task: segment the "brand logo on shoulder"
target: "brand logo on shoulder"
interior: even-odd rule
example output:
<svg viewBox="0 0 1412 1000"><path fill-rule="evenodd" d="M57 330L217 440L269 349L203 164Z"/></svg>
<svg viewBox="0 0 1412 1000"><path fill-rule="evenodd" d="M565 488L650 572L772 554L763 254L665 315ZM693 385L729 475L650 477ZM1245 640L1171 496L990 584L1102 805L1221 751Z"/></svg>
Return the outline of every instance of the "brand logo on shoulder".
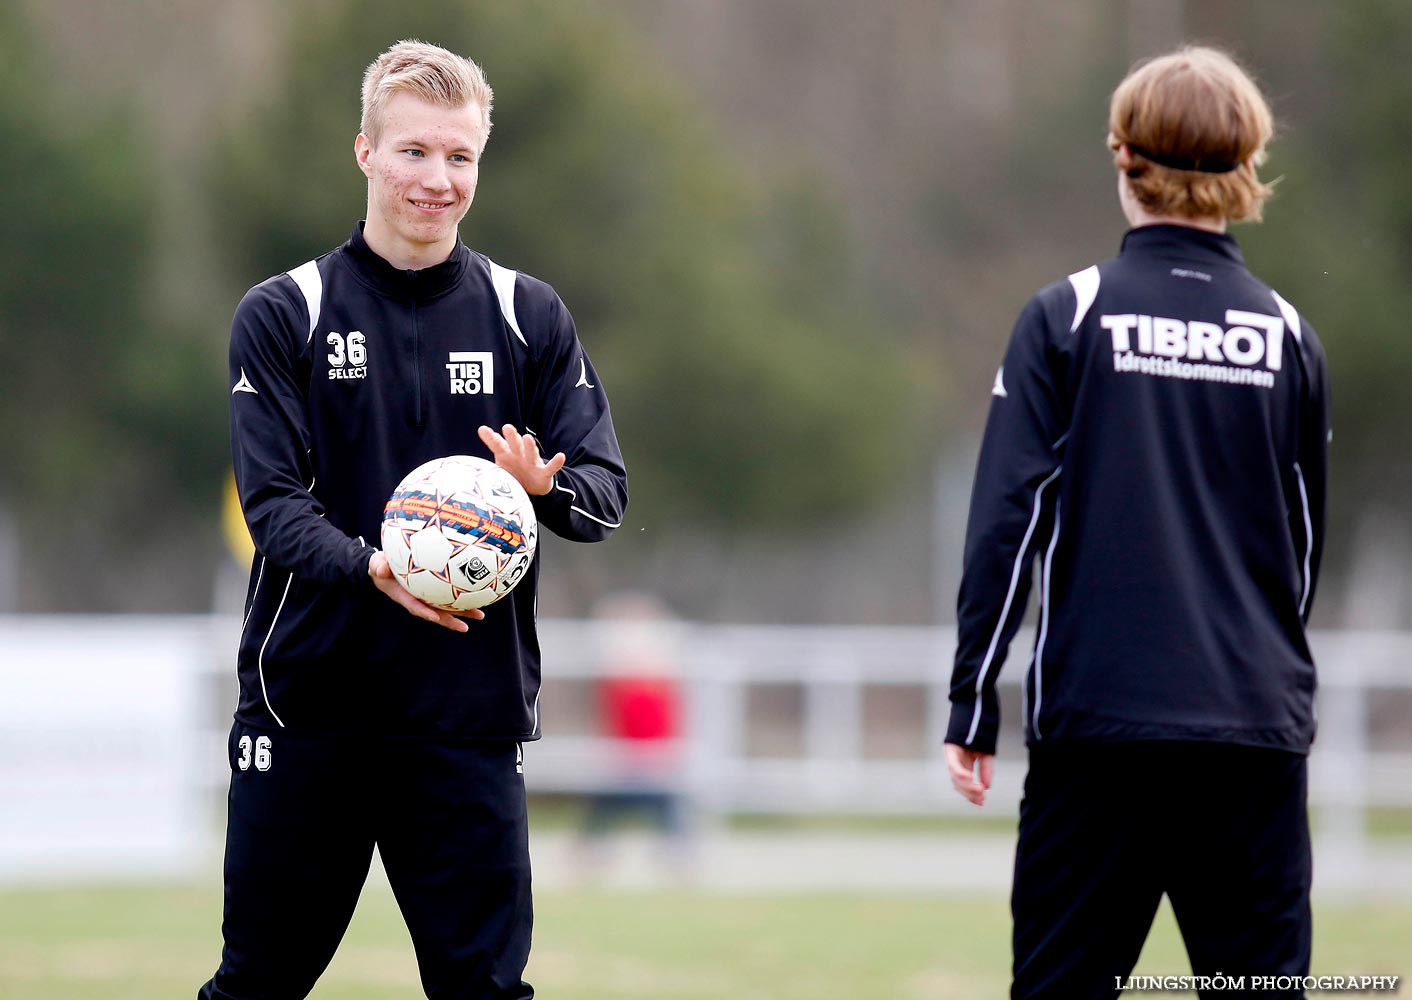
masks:
<svg viewBox="0 0 1412 1000"><path fill-rule="evenodd" d="M232 395L238 392L245 392L253 394L259 394L250 382L242 366L240 373L240 377L232 389Z"/></svg>
<svg viewBox="0 0 1412 1000"><path fill-rule="evenodd" d="M1281 370L1285 322L1279 317L1228 308L1224 327L1215 323L1136 314L1102 315L1099 324L1111 334L1115 371L1195 381L1209 381L1273 388L1275 372Z"/></svg>
<svg viewBox="0 0 1412 1000"><path fill-rule="evenodd" d="M450 392L454 395L494 394L494 355L489 352L450 352L446 366L450 383Z"/></svg>
<svg viewBox="0 0 1412 1000"><path fill-rule="evenodd" d="M364 333L357 331L351 331L345 335L337 332L330 332L325 339L332 349L326 357L329 365L328 376L329 380L351 379L365 379L367 374L367 353Z"/></svg>
<svg viewBox="0 0 1412 1000"><path fill-rule="evenodd" d="M582 387L593 388L597 386L587 381L586 366L586 360L581 356L580 361L581 369L579 379L575 384L574 388Z"/></svg>

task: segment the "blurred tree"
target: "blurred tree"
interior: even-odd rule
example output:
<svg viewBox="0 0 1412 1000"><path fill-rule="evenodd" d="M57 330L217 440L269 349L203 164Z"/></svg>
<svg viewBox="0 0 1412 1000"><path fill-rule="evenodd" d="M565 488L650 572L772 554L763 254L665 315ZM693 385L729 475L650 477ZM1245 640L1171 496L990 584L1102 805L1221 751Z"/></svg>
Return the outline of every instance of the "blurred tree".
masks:
<svg viewBox="0 0 1412 1000"><path fill-rule="evenodd" d="M364 207L365 185L352 160L362 70L375 55L400 38L420 37L479 59L496 91L495 125L484 162L476 204L462 227L467 242L495 259L551 281L569 306L608 386L633 481L632 523L642 525L687 518L763 528L868 505L911 469L909 446L889 443L917 412L921 391L890 333L857 291L840 212L814 181L786 172L763 178L732 158L728 138L612 20L569 5L538 2L449 6L436 0L355 1L304 8L290 27L284 77L272 83L268 102L234 122L211 167L213 198L233 273L246 285L323 252L343 238Z"/></svg>
<svg viewBox="0 0 1412 1000"><path fill-rule="evenodd" d="M148 272L158 198L142 157L149 155L129 106L74 97L48 76L50 60L36 33L13 6L0 8L0 84L7 96L0 109L0 208L0 350L5 358L0 373L0 467L0 504L12 511L20 542L20 609L119 608L133 595L130 573L150 556L170 563L156 539L198 522L192 484L182 476L209 442L210 421L186 419L196 408L188 402L200 389L185 342L157 320L149 303Z"/></svg>
<svg viewBox="0 0 1412 1000"><path fill-rule="evenodd" d="M1407 53L1412 50L1412 7L1397 0L1369 0L1361 4L1329 6L1323 38L1328 113L1309 119L1276 150L1278 172L1284 175L1266 222L1250 240L1271 278L1312 319L1329 353L1334 402L1336 516L1346 519L1380 504L1407 514L1406 498L1412 487L1412 462L1408 458L1407 434L1412 425L1412 394L1406 390L1412 363L1408 318L1412 312L1412 190L1408 184L1409 157L1403 130L1412 116L1412 75L1407 72Z"/></svg>

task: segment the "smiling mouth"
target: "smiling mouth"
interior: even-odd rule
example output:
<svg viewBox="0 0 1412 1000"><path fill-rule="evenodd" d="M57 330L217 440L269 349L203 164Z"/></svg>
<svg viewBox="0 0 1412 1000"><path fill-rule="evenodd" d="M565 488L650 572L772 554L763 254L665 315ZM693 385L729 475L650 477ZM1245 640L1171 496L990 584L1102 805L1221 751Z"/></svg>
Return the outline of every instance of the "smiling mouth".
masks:
<svg viewBox="0 0 1412 1000"><path fill-rule="evenodd" d="M417 207L427 210L439 210L449 207L451 203L439 203L413 200L412 203Z"/></svg>

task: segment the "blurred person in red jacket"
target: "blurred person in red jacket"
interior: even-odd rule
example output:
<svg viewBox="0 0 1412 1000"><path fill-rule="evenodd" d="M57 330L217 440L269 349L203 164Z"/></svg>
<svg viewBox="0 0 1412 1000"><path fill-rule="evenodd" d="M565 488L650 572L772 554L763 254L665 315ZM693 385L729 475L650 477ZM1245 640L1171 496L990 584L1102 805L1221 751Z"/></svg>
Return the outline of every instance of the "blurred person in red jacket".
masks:
<svg viewBox="0 0 1412 1000"><path fill-rule="evenodd" d="M677 634L678 626L660 602L646 594L628 593L607 598L596 608L595 617L600 623L598 661L601 674L596 693L600 736L608 742L608 780L587 799L581 850L587 868L603 866L609 834L627 821L645 822L661 836L666 863L675 870L686 863L688 832L684 740L686 705L679 667Z"/></svg>

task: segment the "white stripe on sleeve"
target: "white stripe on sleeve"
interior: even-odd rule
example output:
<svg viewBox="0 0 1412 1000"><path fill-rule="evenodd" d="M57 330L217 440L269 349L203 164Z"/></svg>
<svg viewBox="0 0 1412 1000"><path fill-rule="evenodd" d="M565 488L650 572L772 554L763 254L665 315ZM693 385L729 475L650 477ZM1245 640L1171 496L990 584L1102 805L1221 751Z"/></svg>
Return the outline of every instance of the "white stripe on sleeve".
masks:
<svg viewBox="0 0 1412 1000"><path fill-rule="evenodd" d="M621 522L612 522L590 513L571 503L570 510L597 523L609 528L615 529L621 526ZM576 492L559 484L556 476L554 485L556 489L569 494L573 500L577 500Z"/></svg>
<svg viewBox="0 0 1412 1000"><path fill-rule="evenodd" d="M492 283L498 299L503 317L521 343L528 347L526 339L518 324L514 304L514 294L517 272L503 267L492 261L488 261L490 267Z"/></svg>
<svg viewBox="0 0 1412 1000"><path fill-rule="evenodd" d="M1054 525L1051 539L1043 562L1041 585L1041 622L1034 660L1034 697L1032 730L1036 739L1041 739L1039 720L1042 701L1042 662L1051 611L1050 600L1050 589L1052 561L1060 531L1060 504L1056 500Z"/></svg>
<svg viewBox="0 0 1412 1000"><path fill-rule="evenodd" d="M295 281L305 299L309 317L309 325L306 343L311 339L321 313L322 291L322 280L316 262L311 260L286 273Z"/></svg>
<svg viewBox="0 0 1412 1000"><path fill-rule="evenodd" d="M1097 265L1093 265L1067 277L1076 295L1075 315L1070 328L1071 333L1075 332L1091 307L1099 289L1101 279Z"/></svg>
<svg viewBox="0 0 1412 1000"><path fill-rule="evenodd" d="M1299 315L1296 309L1286 300L1272 289L1271 293L1285 321L1288 328L1293 334L1296 340L1302 342L1302 329Z"/></svg>
<svg viewBox="0 0 1412 1000"><path fill-rule="evenodd" d="M1302 504L1302 511L1305 534L1305 549L1302 567L1303 586L1299 607L1301 618L1305 615L1311 590L1312 580L1311 568L1313 543L1312 521L1305 480L1300 465L1296 462L1294 466Z"/></svg>
<svg viewBox="0 0 1412 1000"><path fill-rule="evenodd" d="M988 648L979 671L975 688L976 696L973 720L965 741L968 745L975 737L981 717L983 700L982 695L983 686L993 661L1000 638L1008 618L1021 575L1025 565L1025 556L1042 508L1042 496L1046 487L1060 475L1063 466L1058 466L1036 489L1032 515L1015 558L1008 590Z"/></svg>

